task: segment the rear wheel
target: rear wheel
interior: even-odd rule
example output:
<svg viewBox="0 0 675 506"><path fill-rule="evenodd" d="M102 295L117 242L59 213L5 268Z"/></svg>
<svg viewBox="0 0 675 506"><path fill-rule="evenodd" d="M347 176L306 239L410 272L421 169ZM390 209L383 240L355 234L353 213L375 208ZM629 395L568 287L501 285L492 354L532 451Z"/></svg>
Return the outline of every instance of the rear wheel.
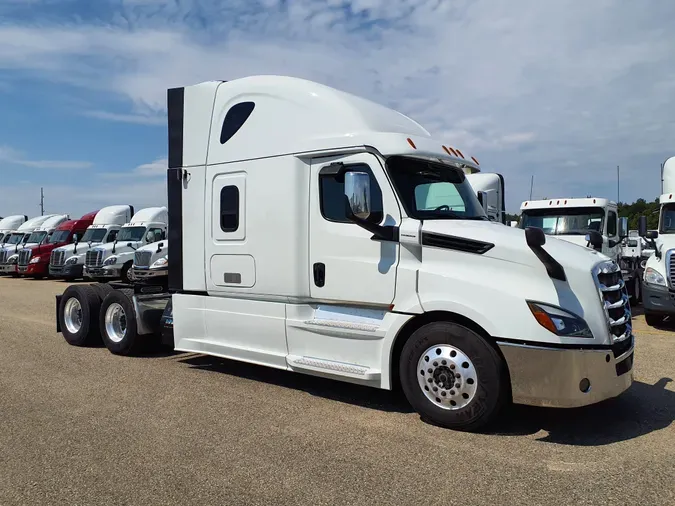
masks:
<svg viewBox="0 0 675 506"><path fill-rule="evenodd" d="M415 331L403 347L400 359L399 371L402 388L409 402L424 420L450 429L471 431L483 428L492 422L509 399L508 380L505 363L493 347L484 338L467 328L451 322L435 322L426 325Z"/></svg>
<svg viewBox="0 0 675 506"><path fill-rule="evenodd" d="M81 286L69 286L64 292L60 301L58 318L62 334L68 343L75 346L84 346L90 344L99 337L98 316L100 301L97 294L91 286L83 285Z"/></svg>
<svg viewBox="0 0 675 506"><path fill-rule="evenodd" d="M129 355L139 350L143 339L137 332L136 316L133 303L133 289L119 289L112 291L106 295L101 305L99 320L100 331L104 344L112 353L122 355Z"/></svg>
<svg viewBox="0 0 675 506"><path fill-rule="evenodd" d="M107 283L99 283L91 285L96 292L98 296L100 301L101 301L110 293L115 289Z"/></svg>

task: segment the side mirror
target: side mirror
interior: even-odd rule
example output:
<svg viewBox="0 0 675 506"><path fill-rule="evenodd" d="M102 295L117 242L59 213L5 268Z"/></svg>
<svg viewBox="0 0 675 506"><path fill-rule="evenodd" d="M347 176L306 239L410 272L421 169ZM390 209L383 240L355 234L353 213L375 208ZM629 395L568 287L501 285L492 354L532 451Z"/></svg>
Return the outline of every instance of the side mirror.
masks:
<svg viewBox="0 0 675 506"><path fill-rule="evenodd" d="M73 236L73 242L76 246L79 242L79 238L77 233L76 232Z"/></svg>
<svg viewBox="0 0 675 506"><path fill-rule="evenodd" d="M603 237L598 231L592 230L586 235L586 240L592 245L594 249L599 250L602 248L603 242Z"/></svg>
<svg viewBox="0 0 675 506"><path fill-rule="evenodd" d="M128 242L126 246L128 247L132 247L132 242Z"/></svg>
<svg viewBox="0 0 675 506"><path fill-rule="evenodd" d="M478 191L477 193L477 197L486 214L487 214L488 210L488 196L487 192L482 191Z"/></svg>
<svg viewBox="0 0 675 506"><path fill-rule="evenodd" d="M653 230L646 232L646 237L647 239L651 239L653 240L658 238L659 236L659 235L658 231Z"/></svg>
<svg viewBox="0 0 675 506"><path fill-rule="evenodd" d="M527 245L531 248L536 249L541 248L546 242L546 236L544 232L541 228L533 227L525 227L525 236Z"/></svg>
<svg viewBox="0 0 675 506"><path fill-rule="evenodd" d="M370 176L364 172L346 172L344 176L344 193L348 201L349 210L353 216L362 220L366 220L371 214L371 199Z"/></svg>
<svg viewBox="0 0 675 506"><path fill-rule="evenodd" d="M622 239L628 237L628 218L626 217L620 217L619 220L619 238Z"/></svg>
<svg viewBox="0 0 675 506"><path fill-rule="evenodd" d="M647 233L647 220L646 216L640 216L638 220L638 235L643 238L646 237Z"/></svg>
<svg viewBox="0 0 675 506"><path fill-rule="evenodd" d="M161 252L162 249L164 245L163 242L160 242L158 245L157 251L156 251L157 253Z"/></svg>

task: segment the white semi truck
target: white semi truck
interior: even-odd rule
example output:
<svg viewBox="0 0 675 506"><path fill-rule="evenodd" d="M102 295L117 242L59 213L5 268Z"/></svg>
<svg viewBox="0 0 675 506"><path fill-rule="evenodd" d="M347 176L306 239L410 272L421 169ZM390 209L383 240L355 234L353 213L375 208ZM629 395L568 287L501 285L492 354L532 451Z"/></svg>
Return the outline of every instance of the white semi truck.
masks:
<svg viewBox="0 0 675 506"><path fill-rule="evenodd" d="M135 251L142 246L159 241L165 238L168 224L168 212L166 207L150 207L138 211L129 222L124 224L113 242L109 242L92 248L85 253L85 263L83 273L85 277L97 280L116 280L120 279L128 283L132 282L132 267Z"/></svg>
<svg viewBox="0 0 675 506"><path fill-rule="evenodd" d="M69 219L69 215L63 215L51 214L33 218L26 221L13 233L6 245L0 252L0 274L10 274L13 276L18 276L18 263L20 251L25 247L35 246L42 243L54 230L60 224Z"/></svg>
<svg viewBox="0 0 675 506"><path fill-rule="evenodd" d="M134 208L130 205L115 205L105 207L99 210L91 225L87 229L81 238L77 238L72 244L57 248L53 251L50 258L49 274L54 277L61 278L71 281L83 277L83 271L86 253L93 247L107 243L114 243L121 227L130 221L134 213Z"/></svg>
<svg viewBox="0 0 675 506"><path fill-rule="evenodd" d="M654 252L647 260L644 272L644 294L643 301L646 323L651 326L657 326L666 318L672 319L675 314L675 263L671 260L675 252L675 156L669 158L663 163L661 171L661 194L659 198L660 210L658 231L647 230L646 218L641 218L639 226L639 235L645 238Z"/></svg>
<svg viewBox="0 0 675 506"><path fill-rule="evenodd" d="M135 251L132 269L132 278L135 283L168 284L168 240L163 240L146 245L139 248Z"/></svg>
<svg viewBox="0 0 675 506"><path fill-rule="evenodd" d="M628 235L628 225L627 218L619 218L617 203L604 198L589 197L587 198L558 198L526 201L521 204L520 228L533 227L541 228L547 234L572 243L593 248L610 258L619 264L622 270L623 279L634 305L640 303L642 296L642 274L641 257L633 255L631 251L624 251L624 242Z"/></svg>
<svg viewBox="0 0 675 506"><path fill-rule="evenodd" d="M19 226L20 226L28 220L28 217L24 215L12 215L0 219L0 249L9 239L11 234L17 230Z"/></svg>
<svg viewBox="0 0 675 506"><path fill-rule="evenodd" d="M453 429L476 430L495 419L508 402L555 407L585 406L619 395L632 384L634 338L631 329L631 313L618 265L601 253L550 237L537 228L516 229L489 221L463 171L475 163L451 153L415 121L391 109L320 84L290 77L256 76L227 82L215 81L168 90L168 131L169 291L150 294L122 285L72 285L56 298L57 329L71 345L85 345L100 337L112 353L129 355L156 332L175 350L201 353L385 389L401 387L410 403L427 420Z"/></svg>

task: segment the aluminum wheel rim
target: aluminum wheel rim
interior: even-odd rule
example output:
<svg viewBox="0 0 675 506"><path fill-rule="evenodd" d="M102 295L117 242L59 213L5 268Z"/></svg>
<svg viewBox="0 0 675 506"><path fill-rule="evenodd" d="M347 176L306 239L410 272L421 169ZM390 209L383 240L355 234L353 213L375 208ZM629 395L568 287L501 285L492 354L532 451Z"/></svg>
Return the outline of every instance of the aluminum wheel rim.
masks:
<svg viewBox="0 0 675 506"><path fill-rule="evenodd" d="M477 372L472 362L466 354L457 347L446 344L440 344L428 348L421 356L418 362L417 375L420 388L429 401L439 408L449 410L457 410L466 407L474 398L477 390L478 382Z"/></svg>
<svg viewBox="0 0 675 506"><path fill-rule="evenodd" d="M115 302L110 304L106 310L105 317L105 327L108 338L112 341L118 343L122 341L126 334L127 327L126 314L123 307L118 303Z"/></svg>
<svg viewBox="0 0 675 506"><path fill-rule="evenodd" d="M65 326L69 333L75 334L82 328L82 309L79 299L72 297L67 300L64 309L64 320Z"/></svg>

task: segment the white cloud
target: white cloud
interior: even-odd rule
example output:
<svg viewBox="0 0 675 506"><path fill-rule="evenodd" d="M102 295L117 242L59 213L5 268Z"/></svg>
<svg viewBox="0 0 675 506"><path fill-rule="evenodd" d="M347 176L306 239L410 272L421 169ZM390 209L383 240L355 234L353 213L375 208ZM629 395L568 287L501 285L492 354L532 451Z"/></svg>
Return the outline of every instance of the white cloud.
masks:
<svg viewBox="0 0 675 506"><path fill-rule="evenodd" d="M166 175L168 167L168 158L159 158L151 162L142 164L138 166L131 171L105 172L98 175L105 179L136 178L166 178Z"/></svg>
<svg viewBox="0 0 675 506"><path fill-rule="evenodd" d="M163 123L167 87L214 79L231 79L256 73L293 75L313 79L381 102L410 115L449 144L478 157L485 170L498 170L506 176L509 207L514 210L529 192L530 175L535 174L535 185L544 193L569 191L613 195L616 181L609 175L618 163L625 169L627 195L652 199L659 187L658 163L674 148L675 35L667 21L675 16L674 2L650 2L650 8L618 0L543 2L539 0L386 0L230 0L122 0L115 17L102 24L0 25L0 70L47 79L101 92L102 99L127 100L128 111L112 111L107 107L93 107L86 114L101 119L149 124Z"/></svg>
<svg viewBox="0 0 675 506"><path fill-rule="evenodd" d="M85 169L90 168L94 165L90 162L80 161L35 160L26 158L22 153L10 147L0 145L0 161L4 164L13 164L31 168L42 169Z"/></svg>

